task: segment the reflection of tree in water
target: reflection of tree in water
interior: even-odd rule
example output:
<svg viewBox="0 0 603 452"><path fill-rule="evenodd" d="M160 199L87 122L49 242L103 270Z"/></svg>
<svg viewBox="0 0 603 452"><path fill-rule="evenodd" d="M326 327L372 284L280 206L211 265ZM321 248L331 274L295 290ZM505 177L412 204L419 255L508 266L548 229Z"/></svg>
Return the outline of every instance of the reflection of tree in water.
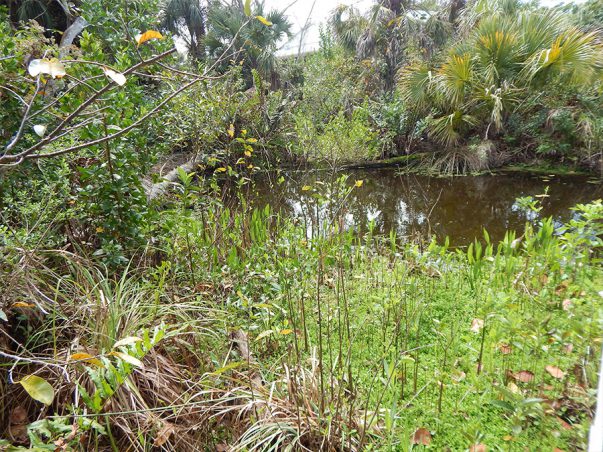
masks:
<svg viewBox="0 0 603 452"><path fill-rule="evenodd" d="M326 194L334 190L338 175L330 173L292 173L287 175L284 183L271 185L261 180L257 184L258 204L269 203L278 210L303 222L309 232L327 219L332 219L335 213L344 217L347 224L362 233L367 232L369 220L373 219L377 233L387 233L393 229L401 236L434 233L440 238L449 235L453 244L466 244L475 237L482 235L482 229L486 228L494 240L501 239L507 229L521 230L528 219L527 213L518 208L515 202L517 197L543 194L546 186L550 187L548 198L542 198L543 209L540 216L552 216L560 222L571 218L570 208L578 203L592 201L602 195L601 185L586 184L582 178L563 178L545 182L538 178L521 175L509 175L442 178L408 175L396 175L393 170L360 170L349 172L348 186L352 186L355 180L363 179L364 183L361 188L357 188L343 201L335 195L317 214L316 202L311 196L311 192L301 190L305 186L320 187L321 193ZM319 180L325 185L316 185Z"/></svg>

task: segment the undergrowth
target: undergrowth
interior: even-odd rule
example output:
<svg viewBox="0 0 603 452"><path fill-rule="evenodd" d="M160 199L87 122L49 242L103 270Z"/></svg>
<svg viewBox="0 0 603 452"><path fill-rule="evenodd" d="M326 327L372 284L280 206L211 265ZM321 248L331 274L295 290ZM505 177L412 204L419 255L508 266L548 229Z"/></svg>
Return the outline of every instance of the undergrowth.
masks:
<svg viewBox="0 0 603 452"><path fill-rule="evenodd" d="M155 240L119 271L105 269L94 261L63 250L21 248L10 227L2 230L0 306L2 313L2 444L10 450L152 450L407 450L424 445L440 450L584 449L595 397L603 299L598 291L603 280L600 264L602 201L576 207L573 221L557 229L548 218L526 226L519 234L510 231L500 243L492 243L487 233L466 248L451 249L446 242L403 243L395 236L360 235L344 227L346 200L352 190L362 190L362 182L350 187L341 179L331 187L308 187L315 209L330 212L322 223L297 224L281 219L269 209L228 209L215 198L216 187L194 187L192 179L183 174L179 191L159 215ZM522 198L524 208L539 210L539 202Z"/></svg>

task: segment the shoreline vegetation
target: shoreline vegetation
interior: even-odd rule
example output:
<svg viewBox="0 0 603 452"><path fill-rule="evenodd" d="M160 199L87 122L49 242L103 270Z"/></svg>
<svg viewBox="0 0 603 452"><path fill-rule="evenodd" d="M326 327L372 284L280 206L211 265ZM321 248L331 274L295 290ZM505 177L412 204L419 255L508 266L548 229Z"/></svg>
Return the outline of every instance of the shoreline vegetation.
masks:
<svg viewBox="0 0 603 452"><path fill-rule="evenodd" d="M351 177L354 169L392 167L436 177L513 172L593 176L586 182L599 183L603 170L603 0L550 8L514 0L374 0L365 12L350 6L337 7L321 27L318 50L280 58L278 49L293 33L287 11L253 0L133 0L59 1L11 0L0 6L0 451L323 451L327 452L436 450L476 452L506 450L585 451L596 405L603 319L603 203L599 198L576 204L565 222L546 216L548 191L512 202L522 227L493 240L483 227L477 239L459 245L447 237L399 237L395 230L377 231L371 219L358 231L349 225L350 202L371 182ZM329 168L329 176L298 187L313 214L304 222L280 214L275 206L256 207L251 195L262 173L271 171L268 190L283 190L287 168ZM467 229L463 215L496 216L496 209L475 209L466 190L452 220ZM409 184L428 183L429 178L415 177ZM482 199L487 183L473 189ZM491 229L505 219L489 217Z"/></svg>

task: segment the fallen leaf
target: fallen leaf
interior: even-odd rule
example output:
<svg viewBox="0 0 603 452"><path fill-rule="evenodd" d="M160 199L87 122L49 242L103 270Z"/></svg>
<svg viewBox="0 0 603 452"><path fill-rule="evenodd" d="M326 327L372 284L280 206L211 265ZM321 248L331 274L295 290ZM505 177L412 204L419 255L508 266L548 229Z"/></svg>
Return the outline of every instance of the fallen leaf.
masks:
<svg viewBox="0 0 603 452"><path fill-rule="evenodd" d="M502 354L505 355L509 354L512 352L512 348L509 344L503 343L499 345L499 349Z"/></svg>
<svg viewBox="0 0 603 452"><path fill-rule="evenodd" d="M507 386L507 387L511 392L516 394L520 393L520 389L519 388L515 383L511 382L509 382Z"/></svg>
<svg viewBox="0 0 603 452"><path fill-rule="evenodd" d="M564 280L564 281L560 283L557 287L555 291L557 295L561 295L564 291L566 291L569 286L569 280Z"/></svg>
<svg viewBox="0 0 603 452"><path fill-rule="evenodd" d="M479 333L481 329L482 329L484 325L484 321L481 319L474 318L471 324L471 331L475 333Z"/></svg>
<svg viewBox="0 0 603 452"><path fill-rule="evenodd" d="M571 430L572 428L571 424L570 424L560 417L558 415L557 418L561 425L563 429L567 430Z"/></svg>
<svg viewBox="0 0 603 452"><path fill-rule="evenodd" d="M518 381L525 382L523 383L528 383L534 380L535 376L534 375L531 371L523 370L513 374L513 377Z"/></svg>
<svg viewBox="0 0 603 452"><path fill-rule="evenodd" d="M93 364L99 367L103 367L103 366L102 362L98 359L87 353L80 352L78 353L72 354L69 358L70 361L80 361L85 364Z"/></svg>
<svg viewBox="0 0 603 452"><path fill-rule="evenodd" d="M563 379L566 373L559 368L555 366L550 365L546 365L545 369L551 376L557 379Z"/></svg>
<svg viewBox="0 0 603 452"><path fill-rule="evenodd" d="M486 445L482 444L473 444L475 445L471 445L471 446L469 449L470 452L487 452L488 449Z"/></svg>
<svg viewBox="0 0 603 452"><path fill-rule="evenodd" d="M48 406L52 404L54 397L54 389L46 380L36 375L29 375L20 380L19 382L28 394L34 399Z"/></svg>
<svg viewBox="0 0 603 452"><path fill-rule="evenodd" d="M163 36L158 32L153 30L149 30L142 34L137 35L135 38L138 46L139 46L148 41L154 39L163 39Z"/></svg>
<svg viewBox="0 0 603 452"><path fill-rule="evenodd" d="M154 440L154 446L159 447L163 446L169 439L171 435L175 433L174 425L168 422L164 422L162 428L158 431L156 436Z"/></svg>
<svg viewBox="0 0 603 452"><path fill-rule="evenodd" d="M11 306L14 308L30 308L35 306L34 304L23 302L16 302Z"/></svg>
<svg viewBox="0 0 603 452"><path fill-rule="evenodd" d="M452 380L456 382L458 382L463 381L466 377L466 373L462 371L458 371L460 372L455 372L455 373L451 375Z"/></svg>
<svg viewBox="0 0 603 452"><path fill-rule="evenodd" d="M418 428L414 433L412 439L412 444L421 444L426 446L430 445L431 441L431 433L425 428Z"/></svg>

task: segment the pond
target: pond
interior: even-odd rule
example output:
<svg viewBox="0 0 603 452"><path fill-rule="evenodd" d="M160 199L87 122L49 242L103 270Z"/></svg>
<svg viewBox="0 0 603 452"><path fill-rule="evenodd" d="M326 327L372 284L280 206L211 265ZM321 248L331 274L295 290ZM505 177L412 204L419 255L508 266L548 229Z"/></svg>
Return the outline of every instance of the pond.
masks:
<svg viewBox="0 0 603 452"><path fill-rule="evenodd" d="M365 233L371 225L375 233L388 234L392 229L401 238L426 237L434 233L439 239L449 236L451 245L466 245L476 237L482 237L484 227L494 241L502 239L506 230L522 231L526 221L537 221L539 217L551 216L560 223L572 217L571 207L579 203L586 203L603 197L603 188L601 184L582 176L537 176L520 173L447 178L402 174L395 169L350 170L337 173L329 171L292 171L279 174L266 174L257 180L252 197L256 206L260 207L269 204L277 211L305 225L309 235L318 229L318 225L335 217L343 219L343 226ZM538 215L520 206L515 199L527 196L537 197L542 203L542 210ZM344 186L353 188L346 196L337 180L343 175L348 176ZM329 202L317 202L316 193ZM360 187L353 187L357 180L363 182Z"/></svg>

